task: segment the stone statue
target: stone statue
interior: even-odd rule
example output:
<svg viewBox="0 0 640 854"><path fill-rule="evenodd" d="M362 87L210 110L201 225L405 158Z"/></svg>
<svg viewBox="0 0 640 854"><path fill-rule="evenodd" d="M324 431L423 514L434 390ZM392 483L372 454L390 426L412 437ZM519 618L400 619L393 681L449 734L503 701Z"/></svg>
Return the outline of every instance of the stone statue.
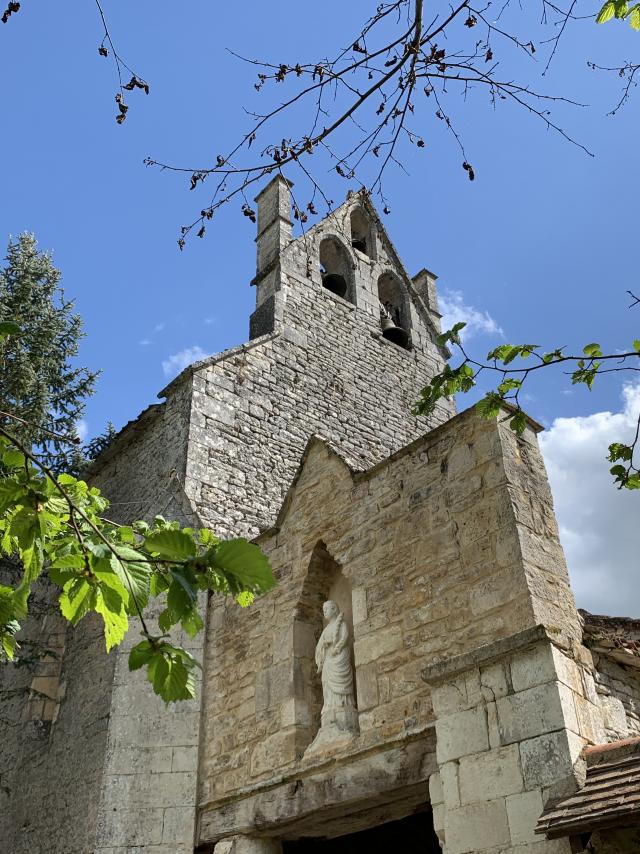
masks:
<svg viewBox="0 0 640 854"><path fill-rule="evenodd" d="M323 604L323 613L327 623L316 646L315 659L322 680L323 704L321 715L321 727L314 744L320 739L321 735L328 736L330 730L353 734L358 731L358 720L355 701L348 628L335 602L329 600Z"/></svg>

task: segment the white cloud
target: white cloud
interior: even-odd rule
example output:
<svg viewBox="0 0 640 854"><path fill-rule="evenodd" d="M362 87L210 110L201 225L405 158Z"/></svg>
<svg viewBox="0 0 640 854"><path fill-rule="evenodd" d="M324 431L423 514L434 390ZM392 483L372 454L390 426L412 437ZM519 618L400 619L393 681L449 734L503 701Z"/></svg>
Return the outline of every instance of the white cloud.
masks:
<svg viewBox="0 0 640 854"><path fill-rule="evenodd" d="M203 322L207 325L212 325L216 322L216 318L212 316L210 317L205 317Z"/></svg>
<svg viewBox="0 0 640 854"><path fill-rule="evenodd" d="M155 325L153 331L157 333L163 331L166 325L165 322L160 322Z"/></svg>
<svg viewBox="0 0 640 854"><path fill-rule="evenodd" d="M610 442L632 440L640 405L640 382L623 388L623 405L620 412L600 412L585 417L557 418L548 430L541 434L540 441L550 480L563 544L578 606L594 613L640 617L640 492L616 489L606 459Z"/></svg>
<svg viewBox="0 0 640 854"><path fill-rule="evenodd" d="M192 363L203 359L210 355L197 345L190 347L171 355L165 360L162 361L162 369L166 377L175 376Z"/></svg>
<svg viewBox="0 0 640 854"><path fill-rule="evenodd" d="M439 305L442 316L442 330L445 331L453 327L457 322L466 322L467 325L462 332L462 338L467 340L476 334L494 334L503 335L503 331L496 321L491 317L487 311L483 311L465 303L463 292L452 290L445 290L439 296Z"/></svg>
<svg viewBox="0 0 640 854"><path fill-rule="evenodd" d="M146 338L139 341L139 346L148 346L152 343L150 339Z"/></svg>
<svg viewBox="0 0 640 854"><path fill-rule="evenodd" d="M76 432L81 441L84 442L88 435L88 424L85 418L80 418L76 423Z"/></svg>

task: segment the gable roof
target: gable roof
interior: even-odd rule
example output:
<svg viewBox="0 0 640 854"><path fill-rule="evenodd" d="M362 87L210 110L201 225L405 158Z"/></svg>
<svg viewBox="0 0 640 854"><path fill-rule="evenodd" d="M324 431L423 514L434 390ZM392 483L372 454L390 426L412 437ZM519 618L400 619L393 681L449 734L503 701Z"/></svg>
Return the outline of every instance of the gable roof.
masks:
<svg viewBox="0 0 640 854"><path fill-rule="evenodd" d="M428 309L415 287L413 280L407 271L394 244L389 235L372 200L368 191L364 187L355 192L349 191L346 200L317 223L303 235L294 239L293 243L304 241L306 236L311 235L325 223L333 218L336 218L359 205L363 207L378 231L386 250L391 258L395 268L407 290L412 301L432 334L434 343L438 346L444 359L448 359L450 354L447 349L436 342L439 334Z"/></svg>

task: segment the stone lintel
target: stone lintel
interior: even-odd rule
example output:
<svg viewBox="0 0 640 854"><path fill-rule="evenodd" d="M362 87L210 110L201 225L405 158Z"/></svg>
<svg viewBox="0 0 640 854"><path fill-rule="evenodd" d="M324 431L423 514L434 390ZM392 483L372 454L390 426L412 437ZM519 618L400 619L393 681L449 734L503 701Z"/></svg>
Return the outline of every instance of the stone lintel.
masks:
<svg viewBox="0 0 640 854"><path fill-rule="evenodd" d="M437 769L434 732L430 729L419 738L379 751L365 754L343 763L329 762L311 769L294 772L277 783L202 808L199 815L198 850L207 851L220 839L235 835L272 836L283 838L310 835L335 836L357 831L371 825L377 814L380 822L400 819L426 806L429 800L428 779Z"/></svg>
<svg viewBox="0 0 640 854"><path fill-rule="evenodd" d="M435 662L421 671L421 675L424 681L433 686L437 685L475 667L484 666L494 661L532 646L542 641L547 641L562 649L567 649L559 633L554 633L544 625L540 624L490 644L484 645L473 651Z"/></svg>

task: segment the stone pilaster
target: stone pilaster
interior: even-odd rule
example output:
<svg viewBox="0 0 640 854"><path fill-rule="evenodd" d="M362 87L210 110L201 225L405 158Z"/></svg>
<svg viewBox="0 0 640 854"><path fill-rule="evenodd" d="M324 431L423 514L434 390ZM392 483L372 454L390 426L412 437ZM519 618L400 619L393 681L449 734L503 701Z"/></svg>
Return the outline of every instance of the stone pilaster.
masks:
<svg viewBox="0 0 640 854"><path fill-rule="evenodd" d="M575 791L584 780L583 746L602 738L601 725L586 649L583 662L556 646L547 630L539 626L509 638L427 668L422 675L432 687L432 698L436 721L436 754L439 770L429 781L435 828L446 854L570 854L568 840L545 840L535 835L535 825L548 799Z"/></svg>
<svg viewBox="0 0 640 854"><path fill-rule="evenodd" d="M257 255L256 276L252 282L256 287L256 309L250 319L250 338L254 338L274 330L276 292L280 291L281 283L280 256L292 239L291 200L291 184L278 174L259 194L255 200L257 207Z"/></svg>

